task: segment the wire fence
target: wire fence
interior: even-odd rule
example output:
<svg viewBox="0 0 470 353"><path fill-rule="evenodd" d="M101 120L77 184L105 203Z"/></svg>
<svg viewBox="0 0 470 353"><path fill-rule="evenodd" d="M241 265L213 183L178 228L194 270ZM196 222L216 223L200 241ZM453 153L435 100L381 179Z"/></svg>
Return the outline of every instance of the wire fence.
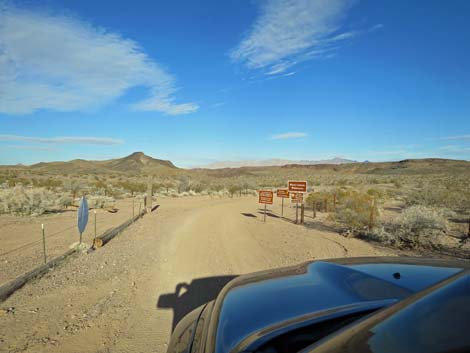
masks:
<svg viewBox="0 0 470 353"><path fill-rule="evenodd" d="M76 211L71 211L61 216L41 219L21 220L20 225L14 224L9 226L12 234L8 234L8 229L3 230L2 238L6 239L0 249L0 284L11 280L43 263L63 254L79 241L79 235L77 226ZM83 242L91 246L95 237L106 233L125 224L130 224L134 216L138 214L139 209L144 210L137 202L132 207L128 204L117 212L113 213L102 210L91 211L87 227L83 235ZM44 241L41 227L42 223L44 227ZM45 244L45 255L44 252L44 242Z"/></svg>

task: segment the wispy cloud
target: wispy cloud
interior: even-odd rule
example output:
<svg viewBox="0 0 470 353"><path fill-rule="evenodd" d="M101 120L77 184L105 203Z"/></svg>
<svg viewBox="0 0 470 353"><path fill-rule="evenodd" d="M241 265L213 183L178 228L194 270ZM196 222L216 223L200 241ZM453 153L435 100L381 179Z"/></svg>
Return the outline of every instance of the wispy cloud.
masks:
<svg viewBox="0 0 470 353"><path fill-rule="evenodd" d="M9 145L4 147L7 149L18 150L38 151L47 151L49 152L56 151L56 148L55 148L51 146L46 146L28 145Z"/></svg>
<svg viewBox="0 0 470 353"><path fill-rule="evenodd" d="M251 69L261 69L266 75L274 75L284 72L298 63L315 58L329 56L338 46L341 42L352 38L365 31L353 30L344 30L341 23L347 12L355 1L351 0L267 0L261 3L260 14L250 30L242 41L230 54L233 61L242 63ZM371 31L379 29L383 25L376 25L368 30Z"/></svg>
<svg viewBox="0 0 470 353"><path fill-rule="evenodd" d="M108 103L122 96L128 89L139 86L148 88L148 97L135 103L132 107L137 110L158 111L171 115L192 113L198 109L198 105L194 103L176 103L175 96L177 90L175 78L145 53L137 43L116 34L69 17L32 12L6 5L0 4L0 113L11 114L29 114L41 109L60 111L71 111L95 108Z"/></svg>
<svg viewBox="0 0 470 353"><path fill-rule="evenodd" d="M34 137L14 135L0 135L0 141L19 142L39 143L46 144L77 144L100 145L115 145L122 144L125 142L122 140L104 137L43 137Z"/></svg>
<svg viewBox="0 0 470 353"><path fill-rule="evenodd" d="M286 133L270 135L272 140L276 140L295 139L305 137L307 136L307 134L302 132L288 132Z"/></svg>
<svg viewBox="0 0 470 353"><path fill-rule="evenodd" d="M439 138L442 140L457 140L466 141L470 141L470 134L466 134L464 135L450 136Z"/></svg>
<svg viewBox="0 0 470 353"><path fill-rule="evenodd" d="M470 147L459 146L453 145L449 145L447 146L443 146L439 148L439 151L441 151L444 153L454 155L470 155Z"/></svg>

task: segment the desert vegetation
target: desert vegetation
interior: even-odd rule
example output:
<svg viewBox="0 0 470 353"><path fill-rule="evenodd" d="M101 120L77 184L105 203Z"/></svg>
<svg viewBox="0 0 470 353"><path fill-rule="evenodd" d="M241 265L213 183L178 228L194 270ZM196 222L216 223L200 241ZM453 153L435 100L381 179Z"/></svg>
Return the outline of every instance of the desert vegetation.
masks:
<svg viewBox="0 0 470 353"><path fill-rule="evenodd" d="M206 170L202 169L188 170L177 168L166 161L162 164L156 160L138 153L122 159L100 162L96 166L82 160L75 169L65 164L60 169L43 164L39 167L0 168L0 213L21 216L38 216L76 206L81 195L87 195L91 208L112 209L116 200L131 198L142 199L151 189L154 197L188 197L192 196L227 197L239 197L247 195L256 195L256 190L286 187L287 180L307 180L310 189L305 201L305 207L313 213L318 212L327 214L326 222L343 234L379 242L385 245L409 249L422 248L440 250L447 248L468 249L470 206L470 163L462 161L436 160L422 160L387 163L358 163L347 165L264 167L248 167L232 169Z"/></svg>

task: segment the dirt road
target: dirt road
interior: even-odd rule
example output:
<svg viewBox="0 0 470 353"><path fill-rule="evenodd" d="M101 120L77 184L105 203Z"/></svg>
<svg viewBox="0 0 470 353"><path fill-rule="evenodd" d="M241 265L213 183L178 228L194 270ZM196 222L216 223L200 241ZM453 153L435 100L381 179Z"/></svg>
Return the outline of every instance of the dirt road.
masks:
<svg viewBox="0 0 470 353"><path fill-rule="evenodd" d="M103 248L93 253L77 255L54 271L26 286L0 305L4 310L0 312L0 352L121 352L125 353L165 352L172 328L177 321L190 310L213 298L224 284L234 275L297 263L313 259L348 256L381 255L385 252L357 239L347 239L323 229L320 223L307 227L299 226L275 216L281 214L278 207L271 209L272 216L263 224L256 198L251 197L229 199L188 198L182 199L161 199L159 211L146 216ZM287 209L286 216L293 217L293 209Z"/></svg>

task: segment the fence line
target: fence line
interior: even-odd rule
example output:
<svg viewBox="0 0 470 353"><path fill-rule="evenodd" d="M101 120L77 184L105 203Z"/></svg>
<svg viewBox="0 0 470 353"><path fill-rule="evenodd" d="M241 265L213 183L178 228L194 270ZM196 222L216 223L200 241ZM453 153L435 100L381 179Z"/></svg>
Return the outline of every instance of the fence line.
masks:
<svg viewBox="0 0 470 353"><path fill-rule="evenodd" d="M0 257L10 254L23 249L28 249L26 248L32 247L42 242L42 238L22 245L16 248L12 249L0 254ZM76 223L73 225L68 227L50 234L46 234L46 239L49 239L53 237L61 234L67 231L77 227ZM105 223L106 221L105 219L101 219L96 222L98 226L99 225ZM44 225L47 226L47 224Z"/></svg>
<svg viewBox="0 0 470 353"><path fill-rule="evenodd" d="M17 290L24 286L29 281L42 275L48 271L49 269L54 267L71 255L77 252L77 248L74 248L42 265L41 265L18 277L12 280L0 285L0 302L5 300ZM99 238L103 241L103 245L109 241L126 228L145 215L148 212L144 209L135 216L129 219L123 223L103 233ZM55 233L54 235L61 234L59 233ZM152 209L155 210L158 206Z"/></svg>

